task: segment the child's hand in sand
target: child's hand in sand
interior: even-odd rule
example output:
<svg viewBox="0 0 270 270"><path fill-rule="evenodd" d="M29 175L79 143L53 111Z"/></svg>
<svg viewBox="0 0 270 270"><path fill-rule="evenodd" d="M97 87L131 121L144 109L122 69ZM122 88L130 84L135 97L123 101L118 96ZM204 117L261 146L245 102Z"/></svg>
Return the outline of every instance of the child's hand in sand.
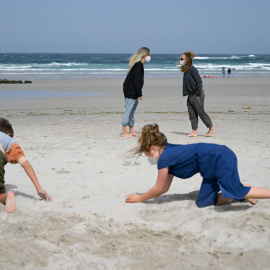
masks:
<svg viewBox="0 0 270 270"><path fill-rule="evenodd" d="M140 202L140 195L132 194L134 195L129 195L125 201L127 202L125 203L136 203Z"/></svg>
<svg viewBox="0 0 270 270"><path fill-rule="evenodd" d="M52 201L53 199L46 191L41 189L41 190L38 191L38 195L44 200L48 201Z"/></svg>

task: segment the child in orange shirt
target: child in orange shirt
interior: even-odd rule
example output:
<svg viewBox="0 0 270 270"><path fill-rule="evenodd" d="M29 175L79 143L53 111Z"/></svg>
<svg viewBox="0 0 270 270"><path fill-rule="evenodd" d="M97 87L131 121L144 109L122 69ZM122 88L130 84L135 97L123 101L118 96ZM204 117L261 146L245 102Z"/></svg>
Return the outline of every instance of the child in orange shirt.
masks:
<svg viewBox="0 0 270 270"><path fill-rule="evenodd" d="M13 129L11 125L7 119L0 118L0 203L5 204L5 210L8 214L16 211L16 204L14 192L10 191L6 194L5 182L4 177L5 172L4 167L7 162L14 164L18 163L22 166L32 182L33 182L39 196L47 201L51 201L52 197L45 191L41 187L34 171L32 167L25 157L23 151L19 145L13 140L14 133Z"/></svg>

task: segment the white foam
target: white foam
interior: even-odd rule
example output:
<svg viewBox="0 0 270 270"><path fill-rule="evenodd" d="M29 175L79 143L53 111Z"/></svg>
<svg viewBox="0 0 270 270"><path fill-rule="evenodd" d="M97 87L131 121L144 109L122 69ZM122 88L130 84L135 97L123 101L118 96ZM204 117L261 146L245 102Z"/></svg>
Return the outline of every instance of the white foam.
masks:
<svg viewBox="0 0 270 270"><path fill-rule="evenodd" d="M167 69L161 68L145 68L145 70L150 71L174 71L179 69L175 67L176 68L165 68Z"/></svg>
<svg viewBox="0 0 270 270"><path fill-rule="evenodd" d="M197 60L228 60L237 59L241 59L241 57L237 56L232 56L216 57L196 57L195 55L194 59Z"/></svg>
<svg viewBox="0 0 270 270"><path fill-rule="evenodd" d="M9 65L2 64L1 66L0 64L0 68L3 69L18 69L31 68L31 67L30 65L26 65L20 66L22 65L17 65L7 64Z"/></svg>
<svg viewBox="0 0 270 270"><path fill-rule="evenodd" d="M211 59L208 57L199 57L195 56L194 59L202 60Z"/></svg>
<svg viewBox="0 0 270 270"><path fill-rule="evenodd" d="M236 56L231 56L230 60L231 59L242 59L240 57Z"/></svg>
<svg viewBox="0 0 270 270"><path fill-rule="evenodd" d="M88 65L88 63L71 63L73 62L69 63L64 63L52 62L54 63L46 64L38 64L35 66L45 66L43 65L48 66L79 66Z"/></svg>

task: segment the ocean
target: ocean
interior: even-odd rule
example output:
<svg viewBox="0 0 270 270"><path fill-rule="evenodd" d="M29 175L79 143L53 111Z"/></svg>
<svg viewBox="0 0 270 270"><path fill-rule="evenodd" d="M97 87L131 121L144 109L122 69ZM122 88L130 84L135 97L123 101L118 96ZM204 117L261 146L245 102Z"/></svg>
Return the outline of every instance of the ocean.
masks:
<svg viewBox="0 0 270 270"><path fill-rule="evenodd" d="M16 79L27 80L46 79L69 78L124 78L128 70L128 58L132 54L78 54L74 53L66 54L37 53L29 54L5 53L0 53L0 79ZM193 64L198 70L201 76L211 76L218 77L222 76L221 68L225 66L226 74L229 67L232 71L231 76L270 76L270 54L252 54L248 55L242 54L197 54L193 60ZM177 63L182 54L151 54L151 61L144 64L145 72L145 77L180 77L183 75L178 68Z"/></svg>

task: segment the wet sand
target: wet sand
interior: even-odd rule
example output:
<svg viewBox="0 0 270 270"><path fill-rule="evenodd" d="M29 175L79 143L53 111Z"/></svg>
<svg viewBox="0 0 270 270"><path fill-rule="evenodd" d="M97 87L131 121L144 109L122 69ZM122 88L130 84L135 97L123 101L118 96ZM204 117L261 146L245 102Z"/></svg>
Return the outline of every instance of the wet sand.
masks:
<svg viewBox="0 0 270 270"><path fill-rule="evenodd" d="M5 214L4 205L0 205L1 241L6 247L0 256L3 269L187 269L268 269L269 263L270 218L269 214L270 200L260 200L255 207L246 202L233 201L221 207L196 208L195 202L201 182L200 174L185 180L175 178L169 191L162 196L145 203L135 204L126 204L125 199L128 194L145 192L156 183L157 167L149 165L146 157L128 158L126 153L136 146L136 138L121 138L121 121L124 105L122 90L123 79L36 80L30 85L0 85L1 116L10 120L15 130L15 139L25 151L26 156L34 168L42 186L55 200L49 203L39 200L34 187L19 165L7 164L6 169L6 185L8 190L12 189L16 195L17 211L13 214ZM215 135L208 138L203 136L208 130L200 121L197 138L186 138L191 129L186 106L186 98L181 95L182 78L145 79L144 100L140 102L135 117L135 131L139 131L145 124L158 123L170 142L182 144L202 142L208 142L227 145L237 154L240 178L244 184L270 188L270 88L270 77L245 77L241 78L203 78L204 89L206 94L205 107L217 131ZM17 98L2 98L1 91L18 91ZM22 98L19 91L33 91L34 98ZM50 97L35 97L36 92L52 92ZM101 96L83 96L79 93L102 93ZM66 92L78 92L78 96L65 96ZM54 97L53 92L64 92L62 97Z"/></svg>

